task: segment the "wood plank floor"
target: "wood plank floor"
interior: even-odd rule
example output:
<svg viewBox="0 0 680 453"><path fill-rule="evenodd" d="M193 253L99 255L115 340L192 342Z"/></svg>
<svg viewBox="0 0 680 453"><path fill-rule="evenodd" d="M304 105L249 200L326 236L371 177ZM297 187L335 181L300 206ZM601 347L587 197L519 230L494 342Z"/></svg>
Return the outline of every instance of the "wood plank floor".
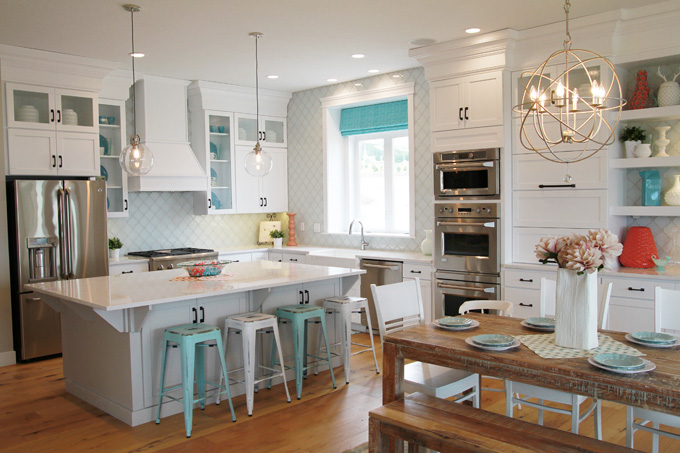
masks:
<svg viewBox="0 0 680 453"><path fill-rule="evenodd" d="M227 405L208 405L204 411L194 409L194 424L191 439L185 437L182 413L163 419L161 424L150 423L132 428L65 392L61 358L0 368L0 451L49 452L94 450L100 452L145 451L180 452L340 452L368 441L368 411L381 405L381 375L375 374L371 353L365 353L352 358L351 384L345 386L342 368L336 368L337 390L332 390L328 371L308 377L304 383L302 399L287 403L281 385L256 393L253 417L247 417L244 395L234 398L237 422L232 424ZM625 446L625 406L603 403L604 440ZM503 414L505 409L502 392L483 392L482 408ZM545 425L568 430L570 425L569 417L546 412ZM651 452L651 435L639 431L636 435L636 447ZM515 417L534 423L537 418L537 410L525 407L515 412ZM661 451L680 451L680 441L662 438ZM593 437L592 416L581 424L582 434ZM500 387L500 382L490 380L483 385ZM288 388L294 393L294 383Z"/></svg>

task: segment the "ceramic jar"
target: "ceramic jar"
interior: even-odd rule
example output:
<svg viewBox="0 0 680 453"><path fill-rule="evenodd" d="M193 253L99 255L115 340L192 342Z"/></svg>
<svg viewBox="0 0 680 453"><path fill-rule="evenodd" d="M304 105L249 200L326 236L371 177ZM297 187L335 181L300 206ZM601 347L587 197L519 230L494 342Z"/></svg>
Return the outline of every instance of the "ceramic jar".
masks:
<svg viewBox="0 0 680 453"><path fill-rule="evenodd" d="M120 255L120 249L109 249L109 258L114 259L119 259Z"/></svg>
<svg viewBox="0 0 680 453"><path fill-rule="evenodd" d="M651 156L652 153L650 144L640 144L635 147L634 154L635 158L645 158Z"/></svg>
<svg viewBox="0 0 680 453"><path fill-rule="evenodd" d="M676 206L680 206L680 174L676 174L674 177L674 181L673 185L664 195L664 200L667 205Z"/></svg>
<svg viewBox="0 0 680 453"><path fill-rule="evenodd" d="M669 106L676 105L680 104L680 83L673 81L668 81L661 84L657 94L658 106Z"/></svg>
<svg viewBox="0 0 680 453"><path fill-rule="evenodd" d="M625 141L624 144L626 155L625 157L630 158L631 158L635 157L634 152L636 146L641 144L641 143L640 139L636 141Z"/></svg>
<svg viewBox="0 0 680 453"><path fill-rule="evenodd" d="M422 242L420 247L423 254L427 256L431 256L433 251L433 243L432 230L425 229L427 230L424 230L426 236L424 240Z"/></svg>

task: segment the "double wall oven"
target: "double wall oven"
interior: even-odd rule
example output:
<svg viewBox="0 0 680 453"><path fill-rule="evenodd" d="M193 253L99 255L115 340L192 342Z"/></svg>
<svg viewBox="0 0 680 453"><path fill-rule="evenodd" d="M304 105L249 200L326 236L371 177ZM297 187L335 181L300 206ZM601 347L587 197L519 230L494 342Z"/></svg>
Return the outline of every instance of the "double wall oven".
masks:
<svg viewBox="0 0 680 453"><path fill-rule="evenodd" d="M500 293L500 238L501 234L499 210L500 188L499 149L476 150L438 153L434 155L435 207L434 263L436 270L435 276L434 303L435 317L458 315L459 305L468 300L497 300Z"/></svg>

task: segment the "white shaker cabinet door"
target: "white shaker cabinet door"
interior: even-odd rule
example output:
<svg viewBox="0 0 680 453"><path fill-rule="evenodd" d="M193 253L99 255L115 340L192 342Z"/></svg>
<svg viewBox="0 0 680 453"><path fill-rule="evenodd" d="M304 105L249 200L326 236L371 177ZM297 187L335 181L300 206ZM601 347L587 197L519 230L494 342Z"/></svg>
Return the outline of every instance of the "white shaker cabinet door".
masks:
<svg viewBox="0 0 680 453"><path fill-rule="evenodd" d="M598 229L607 227L607 190L578 190L545 189L534 191L514 191L513 195L514 227L553 227L557 225L563 228L583 228Z"/></svg>
<svg viewBox="0 0 680 453"><path fill-rule="evenodd" d="M9 168L9 174L16 175L57 175L57 146L55 133L50 131L40 131L21 129L8 129L8 136Z"/></svg>

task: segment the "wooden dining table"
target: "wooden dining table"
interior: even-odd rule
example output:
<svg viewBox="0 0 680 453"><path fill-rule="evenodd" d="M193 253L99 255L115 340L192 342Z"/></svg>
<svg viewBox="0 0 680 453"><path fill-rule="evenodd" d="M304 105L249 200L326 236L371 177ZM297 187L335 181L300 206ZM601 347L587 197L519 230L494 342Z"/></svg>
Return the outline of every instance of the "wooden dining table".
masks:
<svg viewBox="0 0 680 453"><path fill-rule="evenodd" d="M481 334L528 335L546 333L535 331L521 325L522 319L485 314L469 313L465 316L480 322L479 326L468 330L458 331L444 330L432 324L412 328L385 336L383 347L383 405L403 398L404 361L409 359L526 383L676 415L680 415L680 346L668 348L652 348L629 342L623 332L605 331L600 332L645 354L644 358L656 364L656 369L648 372L635 374L620 374L597 368L589 363L587 357L577 358L544 359L522 344L515 348L502 351L486 351L465 343L466 338Z"/></svg>

